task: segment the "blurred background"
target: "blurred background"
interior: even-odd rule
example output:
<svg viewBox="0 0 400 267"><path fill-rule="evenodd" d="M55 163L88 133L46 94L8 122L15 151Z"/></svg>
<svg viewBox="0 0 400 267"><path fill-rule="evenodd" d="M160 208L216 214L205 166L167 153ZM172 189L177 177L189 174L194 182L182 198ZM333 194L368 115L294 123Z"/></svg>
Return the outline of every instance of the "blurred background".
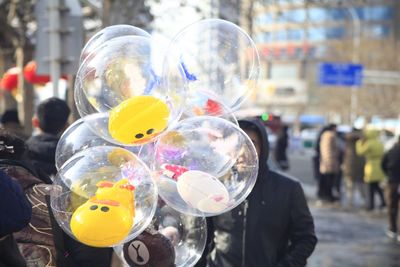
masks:
<svg viewBox="0 0 400 267"><path fill-rule="evenodd" d="M80 52L87 40L104 27L117 24L127 24L142 28L166 45L184 26L205 18L221 18L239 25L252 37L258 49L261 64L260 77L256 90L236 114L240 117L257 117L263 121L269 133L269 140L273 151L283 125L287 125L289 137L288 158L291 167L285 172L302 182L315 218L319 243L309 262L309 266L400 266L399 244L385 236L387 211L364 212L361 195L356 195L355 201L357 209L347 209L344 193L338 203L321 203L316 196L317 181L314 176L312 164L318 137L322 127L330 123L337 124L338 137L344 142L344 137L354 126L360 129L367 127L378 130L386 151L395 144L400 133L400 74L399 69L400 1L394 0L197 0L137 0L133 1L115 0L53 0L49 1L0 0L0 70L1 84L0 113L10 110L18 110L18 115L26 136L32 133L31 119L37 104L42 100L55 95L67 100L74 113L73 120L78 118L73 99L74 76L79 65ZM276 162L271 157L271 168L278 168ZM35 65L28 68L28 63L33 61Z"/></svg>
<svg viewBox="0 0 400 267"><path fill-rule="evenodd" d="M275 131L274 124L284 122L293 126L294 133L304 139L315 139L315 129L328 122L333 122L351 127L355 124L359 127L369 124L384 131L387 140L399 131L399 117L398 108L399 98L398 47L400 2L392 0L351 0L345 1L297 0L252 1L248 0L174 1L111 1L74 1L54 1L55 5L62 6L61 11L55 17L64 30L59 33L59 64L51 63L50 29L53 24L48 22L55 18L48 13L46 1L1 0L0 5L0 76L13 67L21 69L32 60L37 60L38 72L51 76L51 65L60 69L58 76L71 76L59 81L60 97L68 97L66 88L73 90L73 77L77 70L79 53L86 41L98 31L107 26L117 24L129 24L142 28L166 43L184 26L204 18L221 18L238 24L252 37L258 49L261 62L261 72L257 90L238 116L260 116ZM30 118L34 103L29 102L46 98L53 94L52 83L37 83L33 85L25 80L21 71L17 81L2 82L1 111L10 109L19 104L19 115L28 133L31 129ZM339 78L344 73L348 75Z"/></svg>

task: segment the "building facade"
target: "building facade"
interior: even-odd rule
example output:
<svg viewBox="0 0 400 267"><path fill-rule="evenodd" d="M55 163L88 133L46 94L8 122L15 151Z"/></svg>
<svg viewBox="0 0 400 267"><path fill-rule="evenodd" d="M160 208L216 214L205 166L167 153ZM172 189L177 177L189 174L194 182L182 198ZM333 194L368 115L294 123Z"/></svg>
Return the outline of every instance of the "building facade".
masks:
<svg viewBox="0 0 400 267"><path fill-rule="evenodd" d="M336 113L340 121L350 120L350 113L354 112L358 115L365 115L364 108L359 102L364 99L363 94L368 95L373 88L389 87L391 92L387 97L392 99L399 81L397 71L398 63L396 49L399 36L399 1L391 0L370 1L366 0L331 1L315 0L265 0L254 4L253 31L253 37L258 47L262 64L261 77L258 93L254 98L258 105L264 106L271 111L275 111L287 114L310 113L328 115ZM318 84L318 66L322 62L360 63L364 66L363 86L356 93L349 88L327 87ZM378 108L370 112L377 112ZM342 109L338 110L341 105Z"/></svg>

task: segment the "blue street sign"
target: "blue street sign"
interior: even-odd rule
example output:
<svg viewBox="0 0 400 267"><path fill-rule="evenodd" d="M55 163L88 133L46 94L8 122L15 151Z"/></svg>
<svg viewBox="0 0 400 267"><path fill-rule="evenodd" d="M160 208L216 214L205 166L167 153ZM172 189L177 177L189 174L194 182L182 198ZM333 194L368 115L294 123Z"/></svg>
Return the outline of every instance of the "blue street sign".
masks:
<svg viewBox="0 0 400 267"><path fill-rule="evenodd" d="M321 63L319 67L319 85L336 86L361 86L362 82L363 70L363 66L359 64L353 64L331 63Z"/></svg>

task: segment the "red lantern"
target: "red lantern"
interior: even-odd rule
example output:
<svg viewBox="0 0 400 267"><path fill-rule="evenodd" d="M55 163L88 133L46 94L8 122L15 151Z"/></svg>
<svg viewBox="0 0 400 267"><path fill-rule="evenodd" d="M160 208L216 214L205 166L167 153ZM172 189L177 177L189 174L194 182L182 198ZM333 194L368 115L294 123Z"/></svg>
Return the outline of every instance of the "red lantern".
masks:
<svg viewBox="0 0 400 267"><path fill-rule="evenodd" d="M0 82L0 88L2 88L2 89L10 92L17 88L18 86L18 74L20 73L20 69L16 67L12 67L14 68L11 68L5 72Z"/></svg>
<svg viewBox="0 0 400 267"><path fill-rule="evenodd" d="M24 68L24 76L25 80L32 84L45 84L49 82L51 80L49 75L39 75L36 73L37 67L37 65L35 61L29 61ZM67 77L68 76L64 75L60 78L67 80Z"/></svg>
<svg viewBox="0 0 400 267"><path fill-rule="evenodd" d="M44 84L50 81L50 76L48 75L37 75L36 72L37 67L36 62L32 61L30 61L24 68L24 76L25 80L32 84Z"/></svg>

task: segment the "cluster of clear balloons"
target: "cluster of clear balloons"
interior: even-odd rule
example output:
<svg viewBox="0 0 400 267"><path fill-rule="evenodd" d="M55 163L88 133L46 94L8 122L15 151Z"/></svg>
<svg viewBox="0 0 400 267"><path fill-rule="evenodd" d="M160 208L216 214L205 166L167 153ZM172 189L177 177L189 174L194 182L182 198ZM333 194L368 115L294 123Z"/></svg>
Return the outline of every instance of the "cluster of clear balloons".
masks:
<svg viewBox="0 0 400 267"><path fill-rule="evenodd" d="M219 215L236 207L249 195L255 183L258 170L258 160L255 148L248 137L238 126L233 113L254 90L259 70L259 62L257 50L252 40L241 28L227 21L209 18L187 26L172 40L162 61L162 72L155 69L155 46L151 35L143 30L127 25L117 25L103 29L90 39L81 53L81 62L75 85L75 102L81 118L69 127L62 136L56 149L56 164L58 171L51 194L51 206L56 219L65 232L80 242L96 247L112 247L127 266L193 266L199 259L204 249L207 232L205 217Z"/></svg>

